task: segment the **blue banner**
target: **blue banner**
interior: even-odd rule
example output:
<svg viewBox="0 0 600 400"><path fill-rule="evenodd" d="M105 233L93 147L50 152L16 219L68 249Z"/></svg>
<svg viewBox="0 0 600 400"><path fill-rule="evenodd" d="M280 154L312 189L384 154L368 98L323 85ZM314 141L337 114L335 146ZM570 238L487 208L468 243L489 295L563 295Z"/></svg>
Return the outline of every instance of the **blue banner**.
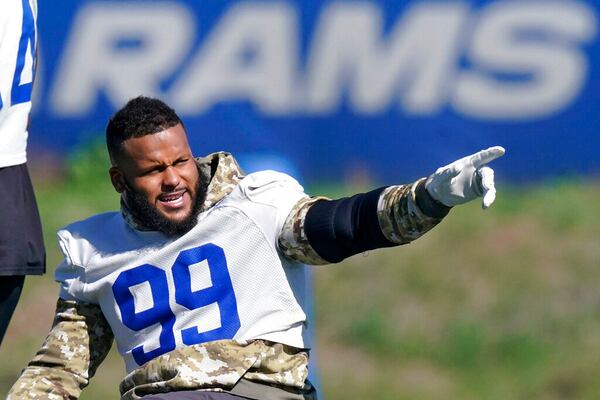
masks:
<svg viewBox="0 0 600 400"><path fill-rule="evenodd" d="M40 57L30 136L30 148L64 151L103 133L108 117L131 98L141 94L159 97L175 108L185 122L193 150L199 155L222 149L249 159L261 156L295 170L308 181L335 181L370 178L383 183L399 183L421 176L464 155L496 144L506 147L507 155L493 164L499 176L519 181L575 174L594 175L600 173L600 101L600 51L598 39L598 2L587 1L212 1L77 1L39 2Z"/></svg>

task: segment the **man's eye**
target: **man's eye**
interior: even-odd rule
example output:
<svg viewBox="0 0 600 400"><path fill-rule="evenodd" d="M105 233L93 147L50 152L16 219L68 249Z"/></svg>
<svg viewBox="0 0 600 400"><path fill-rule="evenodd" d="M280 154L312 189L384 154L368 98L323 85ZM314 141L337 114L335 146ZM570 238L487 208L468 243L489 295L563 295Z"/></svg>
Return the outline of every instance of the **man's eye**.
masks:
<svg viewBox="0 0 600 400"><path fill-rule="evenodd" d="M143 176L152 175L158 173L160 170L158 168L155 168L141 172Z"/></svg>
<svg viewBox="0 0 600 400"><path fill-rule="evenodd" d="M175 165L180 165L185 163L190 159L179 159L181 160L177 160L174 164Z"/></svg>

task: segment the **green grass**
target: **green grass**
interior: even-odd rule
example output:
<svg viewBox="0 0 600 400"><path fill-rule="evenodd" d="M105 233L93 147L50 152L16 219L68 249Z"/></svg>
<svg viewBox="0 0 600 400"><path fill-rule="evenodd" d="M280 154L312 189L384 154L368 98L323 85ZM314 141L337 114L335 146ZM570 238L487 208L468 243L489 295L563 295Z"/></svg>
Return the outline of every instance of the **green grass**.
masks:
<svg viewBox="0 0 600 400"><path fill-rule="evenodd" d="M409 246L369 253L367 257L357 256L338 266L319 269L316 275L319 349L323 360L324 393L328 399L356 399L382 391L391 398L430 399L596 399L600 389L594 378L599 372L600 341L598 337L600 297L598 261L600 257L598 216L600 187L592 182L576 181L545 184L537 187L499 188L499 198L493 209L483 212L476 203L456 208L439 227ZM415 379L416 370L423 376Z"/></svg>
<svg viewBox="0 0 600 400"><path fill-rule="evenodd" d="M600 243L600 201L600 183L574 179L526 187L507 187L500 181L498 201L490 210L482 211L476 202L454 209L442 224L412 245L360 254L335 266L315 267L315 314L317 330L317 348L323 398L346 400L372 398L387 400L481 399L485 400L530 399L597 399L600 395L600 334ZM118 207L118 198L107 179L108 162L100 145L83 150L72 157L62 177L36 185L48 251L49 273L42 277L27 278L26 289L0 351L0 394L4 394L43 340L51 322L57 288L52 281L52 271L60 259L54 231L68 222ZM114 349L82 397L86 399L118 398L118 383L125 371ZM318 193L338 195L357 189L327 187Z"/></svg>

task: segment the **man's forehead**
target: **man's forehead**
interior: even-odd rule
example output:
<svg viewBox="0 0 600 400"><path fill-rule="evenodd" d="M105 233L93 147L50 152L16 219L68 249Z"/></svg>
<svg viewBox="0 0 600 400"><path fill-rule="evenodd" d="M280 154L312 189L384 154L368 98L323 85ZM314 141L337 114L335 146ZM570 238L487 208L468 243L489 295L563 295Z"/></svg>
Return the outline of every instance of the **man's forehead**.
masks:
<svg viewBox="0 0 600 400"><path fill-rule="evenodd" d="M179 123L178 125L166 129L159 132L138 137L133 137L124 141L122 145L122 155L126 158L137 160L145 160L172 156L178 153L188 153L190 150L185 131Z"/></svg>

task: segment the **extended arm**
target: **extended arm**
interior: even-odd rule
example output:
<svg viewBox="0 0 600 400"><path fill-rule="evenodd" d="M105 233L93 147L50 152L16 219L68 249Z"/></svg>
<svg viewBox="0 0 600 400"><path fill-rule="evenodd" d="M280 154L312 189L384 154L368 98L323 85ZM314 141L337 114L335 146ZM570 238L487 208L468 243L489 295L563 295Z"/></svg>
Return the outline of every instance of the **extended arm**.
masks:
<svg viewBox="0 0 600 400"><path fill-rule="evenodd" d="M290 214L283 229L279 242L280 247L286 256L297 261L314 265L338 262L355 254L377 248L390 247L411 242L421 236L440 222L450 209L436 201L424 190L425 178L410 185L403 185L380 188L370 192L336 200L329 200L322 198L312 198L299 202Z"/></svg>
<svg viewBox="0 0 600 400"><path fill-rule="evenodd" d="M421 179L410 185L392 186L337 200L329 200L322 198L309 198L301 200L293 209L285 223L279 239L279 247L287 257L308 264L322 264L338 262L348 257L368 250L404 244L413 241L438 224L454 205L461 204L482 196L484 208L490 207L495 197L493 171L485 164L504 154L502 147L494 147L463 158L438 170L428 178Z"/></svg>
<svg viewBox="0 0 600 400"><path fill-rule="evenodd" d="M58 299L55 317L52 328L40 350L24 370L9 392L7 399L11 400L24 399L77 399L84 388L108 353L112 344L113 336L112 332L98 305Z"/></svg>

